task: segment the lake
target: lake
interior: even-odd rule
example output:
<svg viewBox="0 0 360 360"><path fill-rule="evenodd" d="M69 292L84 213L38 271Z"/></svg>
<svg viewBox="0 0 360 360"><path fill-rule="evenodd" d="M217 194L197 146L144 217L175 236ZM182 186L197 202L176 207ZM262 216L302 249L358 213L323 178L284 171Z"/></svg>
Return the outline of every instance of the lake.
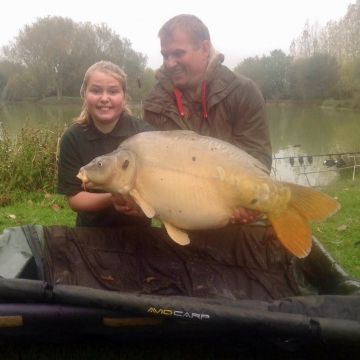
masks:
<svg viewBox="0 0 360 360"><path fill-rule="evenodd" d="M360 162L360 114L360 110L338 110L315 107L293 106L282 106L268 105L267 110L274 158L272 176L280 180L295 182L304 185L316 186L325 185L330 182L336 180L339 176L340 169L349 168L356 171L360 171L357 166ZM12 134L16 134L26 121L31 125L38 126L49 121L57 120L63 123L68 123L79 114L81 107L74 105L41 105L34 103L19 103L4 106L0 111L0 121ZM336 161L343 161L343 166L331 165ZM134 114L139 116L139 110L135 109Z"/></svg>

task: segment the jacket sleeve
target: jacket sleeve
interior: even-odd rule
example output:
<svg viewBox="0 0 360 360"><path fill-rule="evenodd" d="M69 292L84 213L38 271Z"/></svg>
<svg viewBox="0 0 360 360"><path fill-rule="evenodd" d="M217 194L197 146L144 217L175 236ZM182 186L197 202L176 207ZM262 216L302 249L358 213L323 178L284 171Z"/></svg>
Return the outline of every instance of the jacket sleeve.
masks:
<svg viewBox="0 0 360 360"><path fill-rule="evenodd" d="M234 145L244 150L262 163L268 168L270 173L272 160L272 153L269 129L267 121L265 100L258 86L253 81L249 80L239 88L234 90L232 97L233 104L236 104L232 112L232 141Z"/></svg>

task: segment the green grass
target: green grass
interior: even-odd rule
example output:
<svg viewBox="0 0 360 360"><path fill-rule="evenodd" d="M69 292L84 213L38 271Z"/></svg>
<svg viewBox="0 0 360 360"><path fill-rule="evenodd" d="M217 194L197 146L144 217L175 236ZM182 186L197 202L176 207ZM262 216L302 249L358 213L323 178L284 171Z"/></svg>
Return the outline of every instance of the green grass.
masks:
<svg viewBox="0 0 360 360"><path fill-rule="evenodd" d="M93 343L47 344L31 344L0 339L0 350L1 358L9 360L14 359L40 360L55 359L77 360L84 359L104 360L119 359L223 359L260 359L267 358L272 359L283 358L302 359L313 358L301 353L289 353L267 343L256 346L239 341L225 346L221 341L190 343L184 340L169 343L160 338L156 341L118 344L108 344L103 342ZM324 245L338 262L353 276L360 277L360 179L358 175L353 182L348 174L343 179L320 190L338 199L342 207L339 212L325 221L313 223L312 227L314 234ZM52 225L59 224L74 226L75 214L69 207L64 197L60 195L48 194L42 191L26 194L18 193L7 206L0 207L0 232L9 227L19 226L32 222L38 225ZM315 349L317 358L326 358L326 352L323 348ZM347 227L343 230L337 230L343 225Z"/></svg>
<svg viewBox="0 0 360 360"><path fill-rule="evenodd" d="M337 199L341 205L341 209L336 214L321 222L313 222L311 225L313 233L317 239L321 241L334 258L339 262L350 275L360 278L360 176L356 176L354 182L350 174L345 174L342 179L329 185L325 188L318 189ZM15 194L10 205L0 207L0 233L6 228L24 225L32 222L38 225L63 225L74 226L75 222L75 214L70 208L64 196L46 193L43 191L31 193L21 193ZM159 222L155 220L152 224L159 227Z"/></svg>
<svg viewBox="0 0 360 360"><path fill-rule="evenodd" d="M323 101L324 102L320 105L323 107L335 108L340 109L360 109L360 99L358 98L353 98L355 99L338 100L330 99Z"/></svg>
<svg viewBox="0 0 360 360"><path fill-rule="evenodd" d="M70 208L64 196L60 195L45 193L30 193L21 195L22 200L17 202L13 201L11 205L0 207L0 233L6 228L20 226L30 223L34 223L37 225L43 225L48 226L55 225L62 225L75 226L75 213Z"/></svg>
<svg viewBox="0 0 360 360"><path fill-rule="evenodd" d="M334 258L335 260L339 262L350 275L360 278L360 177L356 176L354 182L348 173L348 177L329 185L325 188L321 188L320 190L337 199L341 206L341 208L336 214L321 222L316 222L312 223L312 228L314 236L321 241Z"/></svg>

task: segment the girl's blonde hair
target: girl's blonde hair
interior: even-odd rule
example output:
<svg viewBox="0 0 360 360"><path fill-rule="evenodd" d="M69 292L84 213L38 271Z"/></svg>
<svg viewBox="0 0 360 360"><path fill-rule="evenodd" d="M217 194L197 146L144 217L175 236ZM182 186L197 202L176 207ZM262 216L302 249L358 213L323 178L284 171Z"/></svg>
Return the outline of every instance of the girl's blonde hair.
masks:
<svg viewBox="0 0 360 360"><path fill-rule="evenodd" d="M85 94L91 75L95 72L101 72L106 73L116 78L120 83L124 92L124 96L126 100L126 75L124 71L118 66L111 62L105 61L99 61L88 68L85 74L82 85L80 89L80 95L84 101L81 113L78 117L74 119L70 125L75 124L82 124L88 126L90 125L91 114L88 111L85 99ZM125 100L123 111L126 113L131 114L130 110L127 106Z"/></svg>

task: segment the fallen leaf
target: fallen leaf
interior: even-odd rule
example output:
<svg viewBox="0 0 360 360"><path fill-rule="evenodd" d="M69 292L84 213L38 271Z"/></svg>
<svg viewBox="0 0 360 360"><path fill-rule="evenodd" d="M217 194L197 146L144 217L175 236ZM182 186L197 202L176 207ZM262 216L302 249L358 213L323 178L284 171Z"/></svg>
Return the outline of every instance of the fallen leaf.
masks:
<svg viewBox="0 0 360 360"><path fill-rule="evenodd" d="M16 215L12 214L10 214L6 216L6 218L11 219L16 219Z"/></svg>
<svg viewBox="0 0 360 360"><path fill-rule="evenodd" d="M33 201L32 200L28 200L27 202L29 205L33 205Z"/></svg>
<svg viewBox="0 0 360 360"><path fill-rule="evenodd" d="M53 206L51 206L54 211L59 211L60 207L59 204L55 203L53 204L51 205Z"/></svg>
<svg viewBox="0 0 360 360"><path fill-rule="evenodd" d="M348 227L346 225L342 225L336 229L339 231L343 231Z"/></svg>
<svg viewBox="0 0 360 360"><path fill-rule="evenodd" d="M111 275L105 276L100 275L100 279L101 278L105 280L114 280L114 279Z"/></svg>
<svg viewBox="0 0 360 360"><path fill-rule="evenodd" d="M47 193L43 196L47 199L50 198L51 198L51 194Z"/></svg>

